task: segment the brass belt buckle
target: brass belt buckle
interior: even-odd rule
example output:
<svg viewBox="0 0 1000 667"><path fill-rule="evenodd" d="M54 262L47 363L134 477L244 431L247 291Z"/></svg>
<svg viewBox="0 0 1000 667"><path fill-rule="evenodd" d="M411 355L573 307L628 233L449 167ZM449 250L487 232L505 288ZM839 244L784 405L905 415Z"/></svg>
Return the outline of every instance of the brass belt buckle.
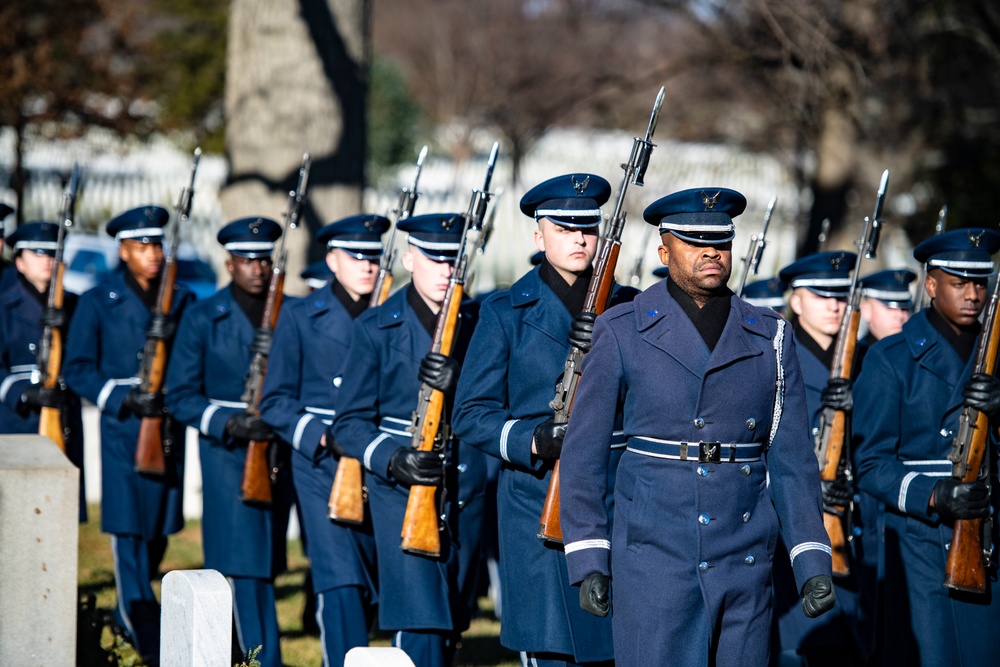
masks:
<svg viewBox="0 0 1000 667"><path fill-rule="evenodd" d="M721 463L721 442L718 441L714 442L702 442L698 443L699 449L699 462L703 463L707 462L712 463Z"/></svg>

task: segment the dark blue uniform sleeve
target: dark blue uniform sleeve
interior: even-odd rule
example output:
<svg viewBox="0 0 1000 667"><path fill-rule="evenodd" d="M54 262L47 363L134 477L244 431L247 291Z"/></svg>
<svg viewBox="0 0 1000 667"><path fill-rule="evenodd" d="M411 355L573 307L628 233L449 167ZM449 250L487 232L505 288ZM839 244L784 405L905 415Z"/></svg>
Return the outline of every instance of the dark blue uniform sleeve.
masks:
<svg viewBox="0 0 1000 667"><path fill-rule="evenodd" d="M617 337L605 318L598 318L594 329L593 346L584 358L582 372L560 458L560 514L570 583L577 584L594 572L610 576L610 520L606 501L610 455L616 419L622 408L624 373Z"/></svg>
<svg viewBox="0 0 1000 667"><path fill-rule="evenodd" d="M21 405L21 398L23 393L31 383L32 369L26 368L15 368L10 362L7 337L4 327L0 327L0 400L11 410L17 413ZM10 322L8 318L3 322Z"/></svg>
<svg viewBox="0 0 1000 667"><path fill-rule="evenodd" d="M402 445L397 437L378 428L380 371L379 354L368 326L374 326L375 320L369 317L362 321L356 321L353 327L347 362L342 374L344 379L338 397L340 409L334 419L333 428L336 440L350 456L359 459L368 471L388 481L392 481L389 475L389 465L392 454Z"/></svg>
<svg viewBox="0 0 1000 667"><path fill-rule="evenodd" d="M121 414L125 396L130 388L135 384L132 378L111 378L100 371L99 360L103 330L102 320L95 301L102 292L99 287L81 296L70 326L75 334L67 338L66 355L63 366L63 376L68 386L77 394L95 404L102 412L117 416Z"/></svg>
<svg viewBox="0 0 1000 667"><path fill-rule="evenodd" d="M781 354L785 385L781 420L766 456L770 495L780 522L782 538L787 546L798 590L813 576L831 573L831 546L822 521L822 506L819 469L810 435L804 383L793 336L786 325Z"/></svg>
<svg viewBox="0 0 1000 667"><path fill-rule="evenodd" d="M241 410L210 404L205 388L206 366L207 355L205 329L209 324L200 312L190 312L181 321L171 354L166 381L167 392L164 399L171 415L187 426L193 427L219 445L223 444L227 420Z"/></svg>
<svg viewBox="0 0 1000 667"><path fill-rule="evenodd" d="M904 408L902 394L903 379L897 373L885 352L887 348L880 345L872 348L867 354L862 372L855 385L855 408L852 423L858 488L883 502L886 506L928 520L928 508L934 486L939 478L920 474L904 465L898 455L901 434L904 430L902 419Z"/></svg>
<svg viewBox="0 0 1000 667"><path fill-rule="evenodd" d="M304 410L307 404L302 398L303 364L308 362L304 359L300 328L296 319L288 312L285 317L280 318L276 327L269 357L268 372L265 378L260 409L262 417L273 428L280 438L291 445L296 453L314 462L320 459L327 450L319 444L327 428L321 419Z"/></svg>
<svg viewBox="0 0 1000 667"><path fill-rule="evenodd" d="M534 429L548 417L522 418L509 412L508 375L511 352L510 341L493 302L487 302L481 308L478 322L467 352L456 394L456 403L452 418L452 426L459 440L475 447L486 453L523 469L538 470L543 463L531 454Z"/></svg>

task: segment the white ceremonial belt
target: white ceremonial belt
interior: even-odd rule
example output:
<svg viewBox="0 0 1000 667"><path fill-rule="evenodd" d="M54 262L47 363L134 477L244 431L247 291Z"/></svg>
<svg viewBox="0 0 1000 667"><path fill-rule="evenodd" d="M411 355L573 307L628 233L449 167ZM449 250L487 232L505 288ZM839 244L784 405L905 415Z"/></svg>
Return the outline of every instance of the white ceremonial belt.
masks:
<svg viewBox="0 0 1000 667"><path fill-rule="evenodd" d="M727 463L750 462L760 460L764 445L760 443L739 444L715 442L692 442L665 440L643 437L631 437L628 441L627 451L656 458L714 463Z"/></svg>

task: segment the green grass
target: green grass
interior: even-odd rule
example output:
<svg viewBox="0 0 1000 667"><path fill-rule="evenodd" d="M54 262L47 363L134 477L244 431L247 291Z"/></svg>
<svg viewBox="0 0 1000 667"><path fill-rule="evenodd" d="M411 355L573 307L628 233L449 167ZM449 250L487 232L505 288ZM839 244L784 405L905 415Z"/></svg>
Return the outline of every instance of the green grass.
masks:
<svg viewBox="0 0 1000 667"><path fill-rule="evenodd" d="M110 627L102 624L100 619L111 615L116 601L112 558L108 536L101 533L99 527L99 506L88 506L89 522L80 527L78 573L81 596L92 594L95 598L94 614L82 613L81 620L94 619L95 625L81 628L80 644L91 651L88 656L101 654L100 664L140 667L144 664L127 645L115 645L115 638ZM302 614L305 602L303 583L308 564L298 540L288 544L288 571L276 579L277 609L282 638L281 643L283 662L289 667L314 667L321 664L321 651L318 638L303 633ZM492 616L492 606L487 598L479 602L483 613L463 636L455 662L455 667L477 667L481 666L516 667L519 663L516 654L499 645L499 622ZM200 521L188 521L181 532L171 537L161 569L163 573L175 569L196 569L203 566L200 538ZM374 633L371 645L388 646L390 642L388 633ZM158 579L153 585L158 597L161 590ZM93 646L99 642L101 651ZM99 664L93 658L90 664Z"/></svg>

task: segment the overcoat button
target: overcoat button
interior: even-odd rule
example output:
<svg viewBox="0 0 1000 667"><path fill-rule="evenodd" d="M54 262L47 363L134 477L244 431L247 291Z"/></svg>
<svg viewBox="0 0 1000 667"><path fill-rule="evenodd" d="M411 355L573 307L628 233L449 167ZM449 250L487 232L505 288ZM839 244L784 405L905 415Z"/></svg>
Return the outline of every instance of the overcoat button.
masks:
<svg viewBox="0 0 1000 667"><path fill-rule="evenodd" d="M743 464L740 469L741 474L744 476L749 476L751 472L751 469L749 465L745 464Z"/></svg>
<svg viewBox="0 0 1000 667"><path fill-rule="evenodd" d="M703 428L705 424L705 420L703 418L699 417L693 420L694 426L699 429Z"/></svg>
<svg viewBox="0 0 1000 667"><path fill-rule="evenodd" d="M755 558L751 555L752 556L747 556L744 561L748 566L752 566L755 562Z"/></svg>
<svg viewBox="0 0 1000 667"><path fill-rule="evenodd" d="M703 466L699 466L696 471L699 476L706 477L709 473L707 469Z"/></svg>
<svg viewBox="0 0 1000 667"><path fill-rule="evenodd" d="M748 418L746 421L746 427L750 430L754 430L756 426L756 422L754 418Z"/></svg>
<svg viewBox="0 0 1000 667"><path fill-rule="evenodd" d="M742 519L744 523L746 523L750 520L751 516L751 512L744 512L742 516Z"/></svg>
<svg viewBox="0 0 1000 667"><path fill-rule="evenodd" d="M698 518L699 523L703 525L709 525L711 518L704 514L700 514Z"/></svg>
<svg viewBox="0 0 1000 667"><path fill-rule="evenodd" d="M705 572L709 569L709 565L707 562L703 561L699 563L698 567L699 571L704 572Z"/></svg>

